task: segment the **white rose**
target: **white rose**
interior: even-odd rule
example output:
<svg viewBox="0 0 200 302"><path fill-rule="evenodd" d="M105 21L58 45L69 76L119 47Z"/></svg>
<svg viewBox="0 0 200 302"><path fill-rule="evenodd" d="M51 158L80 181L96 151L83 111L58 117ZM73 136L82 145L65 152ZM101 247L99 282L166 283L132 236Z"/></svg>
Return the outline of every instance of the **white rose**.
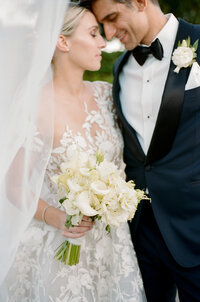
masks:
<svg viewBox="0 0 200 302"><path fill-rule="evenodd" d="M194 52L192 48L187 47L183 46L185 47L179 46L173 53L172 60L173 62L177 67L174 71L178 73L181 68L184 67L186 68L187 67L191 65L193 61L194 56Z"/></svg>

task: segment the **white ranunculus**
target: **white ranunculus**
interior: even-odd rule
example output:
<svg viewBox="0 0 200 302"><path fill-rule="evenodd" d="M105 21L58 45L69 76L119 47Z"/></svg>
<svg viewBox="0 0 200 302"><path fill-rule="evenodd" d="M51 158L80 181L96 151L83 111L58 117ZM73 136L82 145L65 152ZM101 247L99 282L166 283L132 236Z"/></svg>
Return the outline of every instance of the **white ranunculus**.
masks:
<svg viewBox="0 0 200 302"><path fill-rule="evenodd" d="M71 192L77 192L83 189L82 188L77 182L76 182L72 180L68 179L67 178L67 183L68 187Z"/></svg>
<svg viewBox="0 0 200 302"><path fill-rule="evenodd" d="M61 168L62 173L66 173L67 169L70 169L75 170L77 165L77 161L75 160L72 161L71 159L71 161L67 162L69 161L62 163L60 166L60 170Z"/></svg>
<svg viewBox="0 0 200 302"><path fill-rule="evenodd" d="M80 167L84 167L87 166L88 162L89 156L86 152L79 152L78 161L77 165Z"/></svg>
<svg viewBox="0 0 200 302"><path fill-rule="evenodd" d="M110 189L107 189L107 187L105 183L102 181L99 180L92 182L90 186L90 187L95 194L101 195L105 195L109 193L110 191Z"/></svg>
<svg viewBox="0 0 200 302"><path fill-rule="evenodd" d="M79 170L81 175L84 176L90 176L91 173L89 168L88 168L82 167L84 168L80 168L80 170Z"/></svg>
<svg viewBox="0 0 200 302"><path fill-rule="evenodd" d="M112 212L110 211L106 212L106 214L102 217L102 221L103 221L107 224L113 227L118 227L123 224L121 223L127 222L128 218L128 212L120 210L118 211Z"/></svg>
<svg viewBox="0 0 200 302"><path fill-rule="evenodd" d="M174 50L172 58L173 63L177 66L175 70L174 71L178 73L179 71L182 67L186 68L192 64L194 56L194 52L192 48L184 46L181 46Z"/></svg>
<svg viewBox="0 0 200 302"><path fill-rule="evenodd" d="M114 163L110 162L104 161L103 162L102 161L98 167L97 165L97 170L99 174L101 179L105 180L113 174L118 174L117 170L118 170L117 166Z"/></svg>
<svg viewBox="0 0 200 302"><path fill-rule="evenodd" d="M103 196L101 204L102 206L103 211L117 211L120 207L119 199L118 198L117 194L116 194L114 189L112 188L109 193Z"/></svg>
<svg viewBox="0 0 200 302"><path fill-rule="evenodd" d="M77 194L76 202L75 203L78 208L83 215L90 216L94 216L98 214L98 212L91 207L92 199L91 201L90 195L88 191L84 191L79 194Z"/></svg>
<svg viewBox="0 0 200 302"><path fill-rule="evenodd" d="M66 199L62 204L63 207L68 215L78 215L79 213L79 209L75 206L73 201L74 197L73 193L72 195L71 193L70 199Z"/></svg>
<svg viewBox="0 0 200 302"><path fill-rule="evenodd" d="M128 213L129 220L130 219L132 219L136 211L138 203L137 200L136 196L135 199L133 197L132 199L126 198L126 194L123 199L121 201L121 205L122 209Z"/></svg>
<svg viewBox="0 0 200 302"><path fill-rule="evenodd" d="M71 221L73 226L74 225L79 225L81 222L83 215L80 215L79 212L75 215L73 215Z"/></svg>
<svg viewBox="0 0 200 302"><path fill-rule="evenodd" d="M88 168L90 168L91 169L96 167L96 157L91 155L88 160Z"/></svg>

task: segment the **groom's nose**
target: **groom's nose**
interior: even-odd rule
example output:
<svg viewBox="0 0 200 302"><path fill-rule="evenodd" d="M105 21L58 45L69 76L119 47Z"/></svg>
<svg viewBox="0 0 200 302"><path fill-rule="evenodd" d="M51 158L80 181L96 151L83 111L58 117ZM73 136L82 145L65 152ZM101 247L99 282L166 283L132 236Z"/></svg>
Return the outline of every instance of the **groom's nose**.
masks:
<svg viewBox="0 0 200 302"><path fill-rule="evenodd" d="M114 25L112 24L104 24L104 32L106 36L107 40L112 40L116 33L116 29Z"/></svg>

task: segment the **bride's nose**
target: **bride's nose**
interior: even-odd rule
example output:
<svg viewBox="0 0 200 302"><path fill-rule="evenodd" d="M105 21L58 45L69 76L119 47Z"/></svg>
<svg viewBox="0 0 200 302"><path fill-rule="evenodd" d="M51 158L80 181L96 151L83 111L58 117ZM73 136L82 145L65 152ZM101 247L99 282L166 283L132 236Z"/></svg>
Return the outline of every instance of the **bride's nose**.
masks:
<svg viewBox="0 0 200 302"><path fill-rule="evenodd" d="M105 48L106 44L106 43L105 39L101 36L100 36L99 40L100 38L99 43L99 47L101 48Z"/></svg>

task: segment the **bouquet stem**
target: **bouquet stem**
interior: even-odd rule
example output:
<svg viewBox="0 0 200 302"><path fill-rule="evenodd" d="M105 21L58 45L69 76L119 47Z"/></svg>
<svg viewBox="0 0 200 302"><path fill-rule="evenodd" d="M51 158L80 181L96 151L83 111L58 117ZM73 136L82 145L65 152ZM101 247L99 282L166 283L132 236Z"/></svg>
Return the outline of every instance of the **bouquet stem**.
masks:
<svg viewBox="0 0 200 302"><path fill-rule="evenodd" d="M81 245L76 245L71 243L67 240L65 240L56 250L55 259L58 260L59 260L67 265L71 266L74 265L78 264L79 262L80 253Z"/></svg>

